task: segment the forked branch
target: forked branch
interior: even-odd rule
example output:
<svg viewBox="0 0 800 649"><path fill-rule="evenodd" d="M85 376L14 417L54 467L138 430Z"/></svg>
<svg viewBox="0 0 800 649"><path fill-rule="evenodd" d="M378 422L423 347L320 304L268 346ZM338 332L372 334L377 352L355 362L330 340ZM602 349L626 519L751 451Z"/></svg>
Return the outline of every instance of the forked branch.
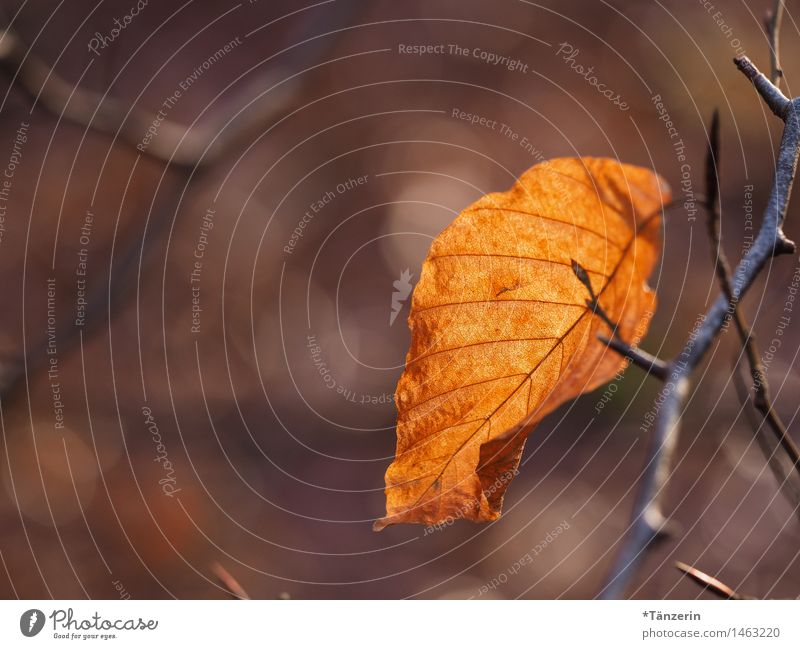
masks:
<svg viewBox="0 0 800 649"><path fill-rule="evenodd" d="M761 413L775 435L794 468L800 473L800 450L788 434L787 428L773 407L770 389L765 369L758 350L755 337L733 294L730 267L721 242L721 215L718 197L720 155L719 116L715 110L709 132L709 146L706 166L707 172L707 190L706 209L708 216L709 237L716 271L722 290L729 301L729 311L741 340L753 381L753 405Z"/></svg>
<svg viewBox="0 0 800 649"><path fill-rule="evenodd" d="M636 570L653 540L663 533L666 523L661 506L679 432L681 418L689 392L690 376L719 335L727 319L733 314L744 341L753 340L743 316L736 316L737 306L767 262L775 256L794 252L796 246L784 235L783 228L800 152L800 98L788 99L772 81L759 71L749 59L742 57L735 60L737 66L753 84L769 108L785 122L773 185L760 228L754 242L731 274L717 257L716 268L724 289L690 335L680 355L668 363L667 381L661 394L662 404L658 414L634 505L631 522L625 532L622 543L599 597L613 600L624 595ZM783 3L779 2L773 16L769 34L773 57L772 77L778 79L777 30ZM715 168L713 182L709 183L709 200L716 204L717 181ZM718 222L712 221L712 238L718 239ZM791 439L783 435L788 453ZM712 143L709 156L714 157L716 145Z"/></svg>

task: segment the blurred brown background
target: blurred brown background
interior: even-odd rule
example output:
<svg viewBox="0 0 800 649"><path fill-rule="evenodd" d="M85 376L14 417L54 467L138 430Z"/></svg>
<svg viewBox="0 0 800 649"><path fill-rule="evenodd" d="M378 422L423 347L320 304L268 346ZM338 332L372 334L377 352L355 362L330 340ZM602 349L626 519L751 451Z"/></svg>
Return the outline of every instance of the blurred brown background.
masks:
<svg viewBox="0 0 800 649"><path fill-rule="evenodd" d="M0 120L0 168L10 172L0 243L0 391L3 443L0 449L0 595L7 598L224 597L210 566L218 561L256 598L474 597L498 580L484 597L593 598L627 523L646 438L640 427L660 386L633 367L599 413L603 389L559 410L532 435L500 521L483 527L461 522L435 532L405 525L374 534L370 522L383 513L383 474L394 450L392 394L408 348L407 301L391 326L393 284L407 268L415 282L430 239L481 193L505 189L530 165L555 156L604 155L654 168L670 181L681 204L684 190L702 195L707 122L715 105L723 116L723 236L728 254L737 260L767 201L780 127L730 61L744 51L760 65L769 64L761 21L770 1L720 0L712 10L698 2L579 1L277 2L148 2L132 16L137 0L2 3L2 22L17 35L25 57L5 62ZM648 557L629 595L655 598L704 596L672 567L675 559L694 564L750 595L783 598L800 596L799 526L757 447L730 379L737 340L725 334L696 377L666 504L682 531ZM665 357L678 352L695 320L717 294L702 215L678 206L666 215L663 262L654 278L660 305L644 347ZM744 305L765 348L775 337L798 260L780 257L750 293ZM792 320L768 371L780 412L796 432L799 330ZM48 77L38 98L18 73L40 60L72 86L105 98L62 114L47 102L59 89L57 77ZM787 87L791 92L800 39L790 0L782 40ZM574 68L581 64L628 104L622 111ZM528 564L509 574L514 564L564 522L570 524ZM508 125L506 132L453 117L454 108ZM159 117L146 153L136 151L148 132L137 116ZM154 156L160 146L198 159L173 164ZM445 46L426 55L401 53L401 45ZM786 233L800 239L799 211L791 207ZM671 136L652 99L657 94L677 131ZM79 290L89 302L84 323L77 326ZM488 62L488 53L520 62L513 69ZM88 210L93 218L88 239L80 239Z"/></svg>

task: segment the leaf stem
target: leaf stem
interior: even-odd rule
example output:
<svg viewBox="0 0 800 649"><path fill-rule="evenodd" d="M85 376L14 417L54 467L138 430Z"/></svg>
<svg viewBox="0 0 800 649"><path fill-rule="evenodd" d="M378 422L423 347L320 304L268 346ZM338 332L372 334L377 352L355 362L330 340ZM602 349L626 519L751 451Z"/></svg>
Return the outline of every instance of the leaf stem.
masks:
<svg viewBox="0 0 800 649"><path fill-rule="evenodd" d="M579 280L586 288L590 296L586 301L587 307L608 326L612 334L610 339L598 333L598 339L633 364L662 380L666 379L668 372L668 366L664 361L638 348L632 346L622 339L618 332L618 325L607 314L600 304L598 297L595 293L590 281L588 273L574 258L571 262L573 272Z"/></svg>

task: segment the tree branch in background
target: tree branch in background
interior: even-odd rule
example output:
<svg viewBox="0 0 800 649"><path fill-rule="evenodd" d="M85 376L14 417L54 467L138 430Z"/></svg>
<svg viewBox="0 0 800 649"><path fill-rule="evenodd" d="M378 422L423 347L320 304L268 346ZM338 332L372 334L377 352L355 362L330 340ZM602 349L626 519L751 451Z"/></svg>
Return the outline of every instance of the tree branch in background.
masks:
<svg viewBox="0 0 800 649"><path fill-rule="evenodd" d="M663 533L666 522L661 506L678 436L681 417L689 391L689 378L719 335L729 316L731 305L738 304L768 261L779 254L794 252L796 246L784 235L783 228L800 152L800 97L790 100L745 57L734 59L737 66L753 84L770 109L785 122L772 189L759 231L752 245L736 267L729 290L721 293L689 336L681 353L669 363L669 379L659 396L662 401L648 449L645 465L635 500L632 517L608 576L598 596L604 599L622 598L653 540Z"/></svg>
<svg viewBox="0 0 800 649"><path fill-rule="evenodd" d="M287 42L305 44L285 57L290 65L273 65L274 70L255 75L230 103L226 103L202 123L189 127L164 118L159 124L157 137L153 138L141 154L169 164L197 186L205 182L204 172L222 157L252 142L271 123L291 110L304 77L295 70L304 71L316 66L337 40L334 36L309 39L308 35L336 34L339 27L346 24L358 8L358 3L346 3L334 13L311 12L296 26L288 31ZM74 86L33 53L12 28L0 29L0 66L10 76L12 85L21 89L54 117L60 117L91 131L115 138L118 143L135 149L157 116L116 98ZM108 284L115 287L110 305L108 299L108 286L100 287L87 297L86 325L83 329L84 340L106 322L107 313L116 312L118 305L124 303L134 282L139 259L139 246L132 244L120 252ZM26 375L41 368L47 356L31 352L26 365L20 362L0 370L0 398L8 397L21 387ZM160 237L169 221L159 216L157 207L147 235L151 240ZM69 328L64 336L63 346L66 350L78 342L77 328Z"/></svg>
<svg viewBox="0 0 800 649"><path fill-rule="evenodd" d="M264 128L291 107L302 84L304 72L317 65L337 40L336 35L359 8L359 3L344 3L333 12L317 11L304 12L302 19L286 28L286 42L304 44L279 58L283 63L270 63L265 72L255 73L230 102L225 102L206 119L190 127L165 118L159 120L158 137L152 139L143 154L171 164L191 168L211 164L227 153L252 142ZM124 144L136 148L149 128L158 117L155 113L132 106L127 101L74 86L28 49L18 34L10 28L0 29L0 64L17 84L54 116L60 116L82 127L117 138ZM295 10L269 24L299 13Z"/></svg>
<svg viewBox="0 0 800 649"><path fill-rule="evenodd" d="M28 50L16 33L8 29L0 31L0 64L28 94L54 116L59 116L82 127L117 138L126 145L136 148L157 116L113 97L77 87L64 79L39 58ZM231 106L227 106L220 117L211 117L206 123L188 127L166 118L160 121L157 138L152 139L143 153L164 162L192 168L212 163L227 152L252 139L288 104L288 99L294 89L291 83L286 83L255 101L248 109L237 114L244 104L241 97ZM243 90L243 97L252 97L276 81L257 78Z"/></svg>

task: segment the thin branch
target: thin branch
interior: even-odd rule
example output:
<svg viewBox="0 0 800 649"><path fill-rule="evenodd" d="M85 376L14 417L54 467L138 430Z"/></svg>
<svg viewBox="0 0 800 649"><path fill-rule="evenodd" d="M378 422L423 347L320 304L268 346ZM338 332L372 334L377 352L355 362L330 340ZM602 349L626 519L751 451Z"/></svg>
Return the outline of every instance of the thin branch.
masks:
<svg viewBox="0 0 800 649"><path fill-rule="evenodd" d="M663 514L662 501L678 439L678 426L682 405L688 393L689 383L688 377L680 375L673 362L670 366L669 378L660 394L663 401L646 454L647 461L641 475L639 487L636 494L631 521L626 531L620 548L605 583L598 596L601 599L618 599L623 596L647 550L655 541L664 537L674 528Z"/></svg>
<svg viewBox="0 0 800 649"><path fill-rule="evenodd" d="M754 391L753 404L762 415L770 427L791 462L794 469L800 474L800 449L789 435L786 426L776 411L772 403L770 390L763 365L756 355L756 366L754 367L751 360L751 371L754 383ZM752 352L748 351L749 361Z"/></svg>
<svg viewBox="0 0 800 649"><path fill-rule="evenodd" d="M626 342L619 336L617 323L613 322L602 307L590 281L588 273L574 258L571 262L573 272L579 280L586 288L591 298L586 301L587 307L593 311L609 328L612 333L611 339L599 334L598 339L614 351L642 369L662 380L666 378L668 371L667 365L660 359L642 350L632 346Z"/></svg>
<svg viewBox="0 0 800 649"><path fill-rule="evenodd" d="M663 381L668 376L669 370L667 364L660 359L637 347L633 347L618 337L614 337L610 339L602 335L598 335L598 339L620 355L626 358L633 364L639 367L648 373Z"/></svg>
<svg viewBox="0 0 800 649"><path fill-rule="evenodd" d="M785 0L774 0L774 6L772 10L768 11L765 20L765 27L769 41L770 49L770 79L775 86L779 86L783 73L780 63L779 51L780 33L785 5Z"/></svg>
<svg viewBox="0 0 800 649"><path fill-rule="evenodd" d="M718 596L725 599L737 600L752 599L739 594L734 590L716 578L689 565L679 561L675 561L676 568L709 591Z"/></svg>
<svg viewBox="0 0 800 649"><path fill-rule="evenodd" d="M747 56L734 58L734 62L741 72L751 81L762 98L775 115L785 120L785 115L791 102L774 83L762 73L755 66Z"/></svg>
<svg viewBox="0 0 800 649"><path fill-rule="evenodd" d="M800 517L800 481L798 481L798 475L791 467L786 468L781 460L787 455L777 455L775 445L768 438L763 425L765 421L764 417L757 418L752 405L752 400L748 389L745 385L738 368L738 358L735 358L733 364L733 383L741 405L750 405L750 408L745 408L745 414L754 432L757 443L781 491L799 519Z"/></svg>
<svg viewBox="0 0 800 649"><path fill-rule="evenodd" d="M647 460L636 496L631 521L599 597L606 599L620 598L626 592L628 585L652 540L664 526L665 522L660 503L663 498L678 437L681 417L689 391L689 377L718 337L727 319L731 303L738 304L770 258L794 250L794 244L786 238L783 228L800 152L800 98L789 101L747 58L736 59L737 66L754 84L766 102L785 122L772 190L759 231L752 245L736 267L729 293L722 292L689 336L682 351L669 365L669 378L659 397L661 404L648 450Z"/></svg>
<svg viewBox="0 0 800 649"><path fill-rule="evenodd" d="M718 198L719 174L719 115L715 109L710 129L709 142L706 166L707 196L706 208L708 216L709 237L717 275L723 292L729 301L729 310L743 345L753 379L754 405L768 423L796 470L800 473L800 450L788 434L787 428L772 405L771 393L764 366L757 348L755 337L733 294L730 276L730 267L721 242L721 215Z"/></svg>
<svg viewBox="0 0 800 649"><path fill-rule="evenodd" d="M241 600L249 600L250 598L248 594L234 577L224 568L217 562L213 562L210 567L216 578L226 590L230 593L233 598Z"/></svg>

